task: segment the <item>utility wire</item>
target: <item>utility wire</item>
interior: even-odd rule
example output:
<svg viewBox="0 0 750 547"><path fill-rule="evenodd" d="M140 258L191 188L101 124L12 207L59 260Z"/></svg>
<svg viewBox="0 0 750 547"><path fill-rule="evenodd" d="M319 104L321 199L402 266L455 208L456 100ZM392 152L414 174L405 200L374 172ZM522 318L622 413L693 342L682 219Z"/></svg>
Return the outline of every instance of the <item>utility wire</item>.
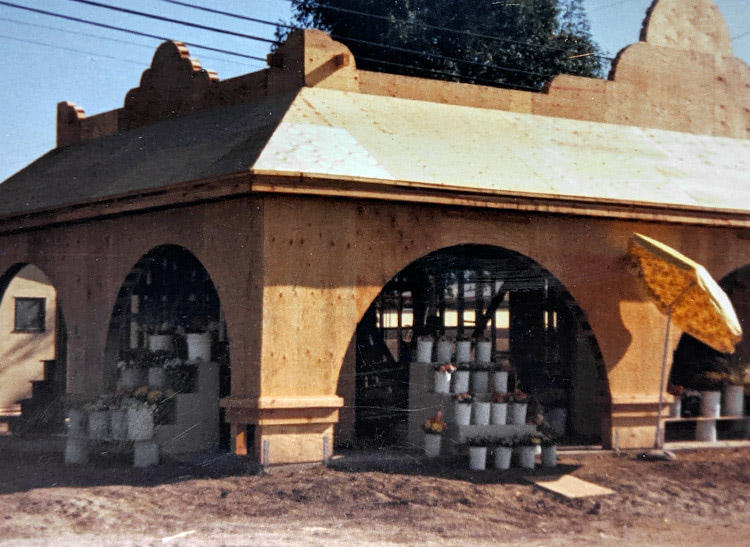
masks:
<svg viewBox="0 0 750 547"><path fill-rule="evenodd" d="M0 0L0 5L6 6L41 14L107 29L114 30L144 37L156 39L163 41L172 41L173 38L158 35L150 34L125 28L71 16L49 11L16 4L2 0ZM187 45L196 48L259 61L266 62L266 59L256 56L244 54L228 50L203 45L193 42L182 42Z"/></svg>
<svg viewBox="0 0 750 547"><path fill-rule="evenodd" d="M26 26L51 30L59 32L103 40L111 42L125 44L143 48L154 49L153 45L137 43L137 42L108 37L100 35L65 29L58 27L39 24L24 21L8 18L0 17L0 21L4 21ZM244 66L248 63L215 57L201 55L201 60L205 59L212 60L224 63L229 63Z"/></svg>
<svg viewBox="0 0 750 547"><path fill-rule="evenodd" d="M388 16L374 14L357 10L346 8L342 8L324 3L317 3L321 7L330 10L383 20L393 23L398 23L421 27L434 30L473 37L526 46L533 48L564 52L570 52L569 49L555 47L537 43L514 40L501 37L446 27L428 24L423 22L392 18ZM589 55L592 57L613 61L614 59L610 57L598 55ZM172 0L161 0L172 3L182 3Z"/></svg>
<svg viewBox="0 0 750 547"><path fill-rule="evenodd" d="M279 23L274 23L270 21L235 13L215 9L176 0L161 0L164 2L194 9L206 12L235 18L272 26L284 28L291 30L299 30L301 27Z"/></svg>
<svg viewBox="0 0 750 547"><path fill-rule="evenodd" d="M139 61L123 58L105 55L98 53L61 46L55 44L51 44L43 42L26 39L23 39L0 34L0 38L26 43L44 46L56 49L79 53L102 58L110 59L138 65L142 67L146 64L142 61Z"/></svg>
<svg viewBox="0 0 750 547"><path fill-rule="evenodd" d="M140 16L157 20L186 26L233 36L263 42L273 44L279 43L275 40L256 36L199 24L143 12L120 7L112 6L89 0L68 0L68 1L102 8L128 14Z"/></svg>
<svg viewBox="0 0 750 547"><path fill-rule="evenodd" d="M556 76L557 74L535 72L511 67L480 62L437 54L396 46L349 37L336 34L331 34L331 38L357 43L418 55L425 57L460 63L508 72L517 73L546 78L550 78ZM249 18L243 15L207 8L176 0L161 0L165 2L237 18L242 19L249 19L255 22L296 30L300 28L288 25L279 25L270 21L254 18ZM90 3L90 0L71 0L69 1ZM358 59L365 60L372 60L361 56L357 56ZM494 82L496 86L500 82Z"/></svg>

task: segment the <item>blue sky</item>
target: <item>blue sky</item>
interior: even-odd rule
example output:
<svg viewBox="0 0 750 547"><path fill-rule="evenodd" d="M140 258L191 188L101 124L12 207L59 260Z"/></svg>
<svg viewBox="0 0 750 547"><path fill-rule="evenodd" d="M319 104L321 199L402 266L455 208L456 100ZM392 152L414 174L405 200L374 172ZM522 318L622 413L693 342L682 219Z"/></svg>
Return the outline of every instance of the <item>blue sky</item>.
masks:
<svg viewBox="0 0 750 547"><path fill-rule="evenodd" d="M3 106L0 130L0 182L54 146L56 105L60 101L73 101L90 115L120 107L127 91L138 84L142 71L147 68L159 40L140 37L0 5L0 54L3 60L4 76L0 81L0 102ZM263 58L269 50L269 44L115 12L66 0L7 0L12 3L132 29L143 32L234 51ZM623 47L638 40L641 24L651 0L584 0L595 40L612 56ZM268 38L273 38L273 27L176 6L159 0L99 0L100 2ZM289 0L185 0L191 3L272 21L290 18ZM735 55L750 63L750 0L715 0L730 27ZM215 70L222 79L261 69L264 63L191 47L191 55L199 60L204 67Z"/></svg>

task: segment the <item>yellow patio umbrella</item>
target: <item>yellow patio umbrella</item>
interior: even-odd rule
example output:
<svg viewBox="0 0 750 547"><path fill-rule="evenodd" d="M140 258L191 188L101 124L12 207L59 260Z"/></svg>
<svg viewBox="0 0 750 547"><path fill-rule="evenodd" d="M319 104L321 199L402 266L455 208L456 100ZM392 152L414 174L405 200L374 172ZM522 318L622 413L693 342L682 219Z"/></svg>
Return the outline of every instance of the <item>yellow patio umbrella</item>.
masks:
<svg viewBox="0 0 750 547"><path fill-rule="evenodd" d="M667 315L667 322L662 363L656 433L654 447L659 449L660 437L660 426L670 326L671 322L685 332L720 352L733 354L735 346L742 338L742 330L731 302L726 294L703 266L664 244L641 234L635 233L630 241L628 253L636 268L637 275L643 279L650 295L661 311Z"/></svg>

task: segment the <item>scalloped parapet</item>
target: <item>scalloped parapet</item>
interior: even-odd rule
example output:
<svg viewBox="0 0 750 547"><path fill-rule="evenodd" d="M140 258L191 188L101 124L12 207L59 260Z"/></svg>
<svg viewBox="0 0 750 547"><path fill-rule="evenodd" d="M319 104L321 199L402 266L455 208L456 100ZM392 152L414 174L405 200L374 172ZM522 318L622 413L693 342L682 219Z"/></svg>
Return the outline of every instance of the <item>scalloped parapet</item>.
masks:
<svg viewBox="0 0 750 547"><path fill-rule="evenodd" d="M160 45L155 52L151 66L142 75L139 87L129 91L125 98L125 103L120 116L120 129L126 130L159 120L191 113L205 108L215 101L218 89L218 77L215 72L203 69L198 61L191 58L185 44L171 40Z"/></svg>
<svg viewBox="0 0 750 547"><path fill-rule="evenodd" d="M718 8L711 0L658 0L653 2L648 11L642 27L641 40L652 45L724 56L732 56L732 45L729 30L725 20Z"/></svg>

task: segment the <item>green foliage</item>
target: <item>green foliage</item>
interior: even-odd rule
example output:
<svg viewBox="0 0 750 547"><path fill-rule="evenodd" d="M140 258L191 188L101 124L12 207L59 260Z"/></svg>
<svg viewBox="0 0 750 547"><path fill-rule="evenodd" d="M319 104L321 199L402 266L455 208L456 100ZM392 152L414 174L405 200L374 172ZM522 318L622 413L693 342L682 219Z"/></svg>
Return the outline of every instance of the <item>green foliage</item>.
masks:
<svg viewBox="0 0 750 547"><path fill-rule="evenodd" d="M603 76L601 50L592 40L588 23L580 0L325 0L292 0L295 25L323 29L352 50L360 69L507 87L539 89L556 74L565 73L596 77ZM434 27L450 28L468 33L449 32ZM278 28L277 33L281 38L287 31ZM372 17L355 13L360 12L377 16Z"/></svg>

